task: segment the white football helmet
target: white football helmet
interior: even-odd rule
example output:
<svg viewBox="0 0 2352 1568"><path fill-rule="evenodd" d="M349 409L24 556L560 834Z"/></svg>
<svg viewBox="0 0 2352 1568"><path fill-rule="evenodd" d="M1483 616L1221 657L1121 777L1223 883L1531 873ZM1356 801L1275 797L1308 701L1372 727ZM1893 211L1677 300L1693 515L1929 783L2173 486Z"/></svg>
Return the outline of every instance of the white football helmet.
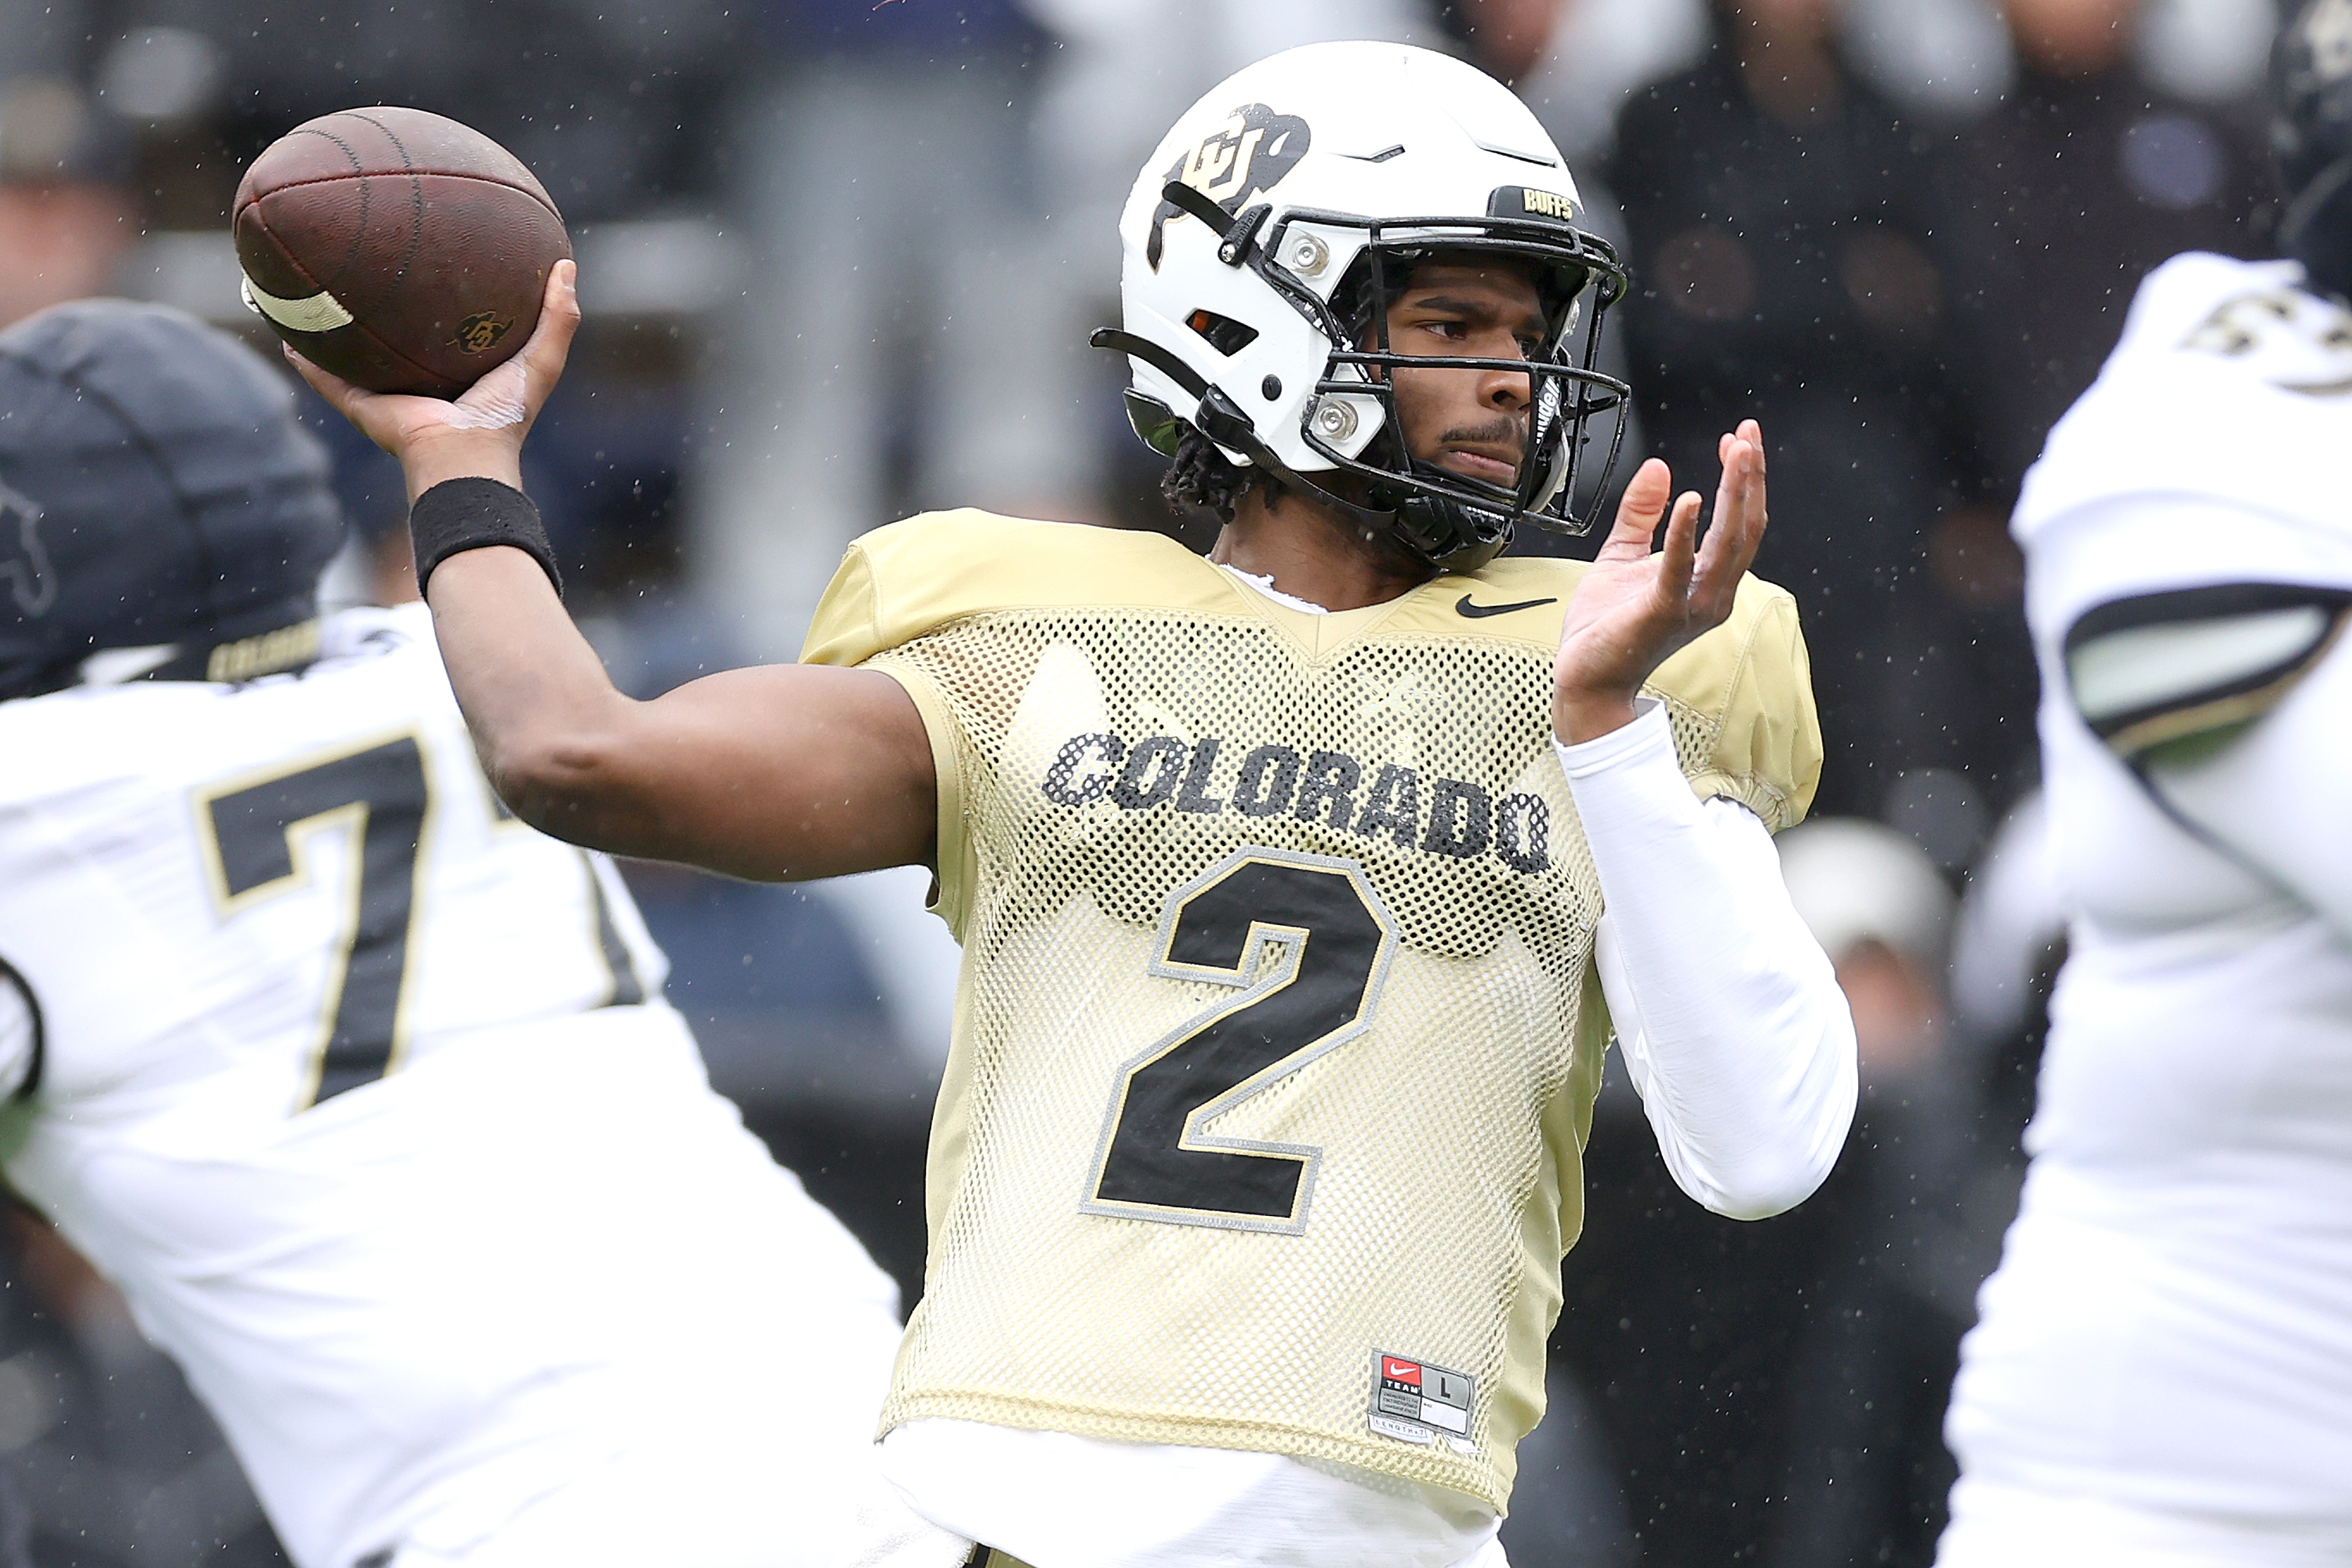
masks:
<svg viewBox="0 0 2352 1568"><path fill-rule="evenodd" d="M1608 463L1622 438L1625 384L1592 369L1603 312L1626 291L1626 275L1609 246L1573 226L1580 202L1560 154L1529 110L1502 85L1465 63L1426 50L1391 43L1334 42L1289 49L1244 68L1199 100L1165 136L1132 188L1121 216L1123 330L1102 329L1092 341L1132 360L1129 416L1146 444L1171 457L1189 425L1238 465L1255 466L1387 532L1433 568L1471 571L1501 551L1516 521L1581 533L1592 520L1570 514L1580 459L1593 416L1614 410ZM1400 355L1389 349L1386 302L1419 262L1438 252L1502 254L1531 264L1548 316L1543 345L1524 361ZM1527 446L1512 488L1485 484L1412 459L1400 437L1386 367L1398 363L1526 371L1532 381ZM1365 482L1344 497L1308 475L1349 472Z"/></svg>

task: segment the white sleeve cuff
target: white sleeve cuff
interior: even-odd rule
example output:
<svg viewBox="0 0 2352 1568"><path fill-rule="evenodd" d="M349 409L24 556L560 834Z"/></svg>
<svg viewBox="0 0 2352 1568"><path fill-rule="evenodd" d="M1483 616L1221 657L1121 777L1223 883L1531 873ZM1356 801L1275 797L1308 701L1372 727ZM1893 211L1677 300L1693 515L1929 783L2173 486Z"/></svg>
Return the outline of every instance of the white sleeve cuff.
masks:
<svg viewBox="0 0 2352 1568"><path fill-rule="evenodd" d="M1797 915L1780 877L1777 853L1761 821L1734 801L1698 802L1678 764L1666 714L1655 704L1618 731L1559 751L1602 889L1605 912L1597 944L1597 963L1626 1062L1669 1169L1683 1190L1712 1210L1736 1217L1760 1218L1795 1205L1820 1185L1846 1139L1857 1090L1856 1049L1851 1015L1827 958Z"/></svg>
<svg viewBox="0 0 2352 1568"><path fill-rule="evenodd" d="M1636 718L1632 722L1587 742L1570 743L1555 738L1554 742L1563 771L1572 784L1622 763L1634 763L1655 757L1674 758L1671 730L1664 703L1654 697L1639 697L1635 702Z"/></svg>

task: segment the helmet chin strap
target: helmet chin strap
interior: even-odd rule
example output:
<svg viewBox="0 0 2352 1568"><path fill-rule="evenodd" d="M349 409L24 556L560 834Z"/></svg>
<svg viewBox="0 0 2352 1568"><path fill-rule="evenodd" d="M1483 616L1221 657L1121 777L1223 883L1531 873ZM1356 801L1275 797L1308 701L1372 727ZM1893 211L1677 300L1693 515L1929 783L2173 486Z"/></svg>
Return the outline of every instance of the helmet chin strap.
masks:
<svg viewBox="0 0 2352 1568"><path fill-rule="evenodd" d="M1401 532L1402 517L1398 509L1384 509L1343 496L1321 482L1295 471L1250 431L1246 443L1231 443L1216 430L1204 427L1203 433L1221 444L1243 452L1251 461L1287 487L1337 510L1362 527L1393 540L1416 559L1433 567L1436 566ZM1203 413L1209 412L1204 399Z"/></svg>
<svg viewBox="0 0 2352 1568"><path fill-rule="evenodd" d="M1123 353L1156 367L1198 401L1194 422L1201 433L1221 447L1238 453L1285 485L1334 510L1363 528L1391 540L1410 556L1433 571L1449 571L1448 563L1485 551L1468 568L1483 563L1508 540L1508 526L1491 547L1475 542L1439 557L1420 544L1410 532L1411 509L1456 507L1476 510L1474 503L1406 490L1388 508L1348 498L1288 466L1258 435L1254 421L1221 388L1210 383L1179 357L1155 342L1119 329L1102 328L1089 335L1090 346ZM1408 470L1421 476L1440 472L1407 454ZM1382 487L1374 479L1368 500L1376 500Z"/></svg>
<svg viewBox="0 0 2352 1568"><path fill-rule="evenodd" d="M1497 512L1486 515L1499 525L1490 531L1483 525L1474 531L1460 514L1486 512L1486 509L1449 497L1438 497L1414 492L1403 498L1398 509L1399 521L1390 531L1402 547L1442 571L1468 571L1485 563L1509 543L1512 531L1507 518ZM1417 527L1454 541L1454 547L1439 554L1416 541L1410 531Z"/></svg>
<svg viewBox="0 0 2352 1568"><path fill-rule="evenodd" d="M1367 501L1357 501L1290 468L1257 437L1246 416L1234 408L1220 389L1211 386L1201 399L1202 432L1219 444L1240 452L1287 487L1309 496L1393 543L1408 556L1434 572L1476 569L1508 542L1507 517L1500 535L1490 545L1472 542L1441 556L1431 552L1412 535L1413 509L1472 508L1470 503L1404 489L1389 507L1378 506L1384 487L1377 480L1370 481ZM1407 458L1411 472L1443 472L1417 459ZM1479 558L1460 565L1465 556L1474 554Z"/></svg>
<svg viewBox="0 0 2352 1568"><path fill-rule="evenodd" d="M1294 489L1306 491L1366 526L1391 529L1398 520L1394 511L1377 510L1342 497L1290 468L1258 436L1254 422L1222 389L1208 382L1181 358L1152 341L1117 328L1101 328L1089 334L1089 346L1120 352L1152 365L1199 402L1194 422L1202 434L1222 447L1243 454L1249 461Z"/></svg>
<svg viewBox="0 0 2352 1568"><path fill-rule="evenodd" d="M1287 466L1260 438L1218 389L1211 387L1202 402L1202 430L1212 440L1242 453L1287 488L1352 520L1367 535L1387 541L1416 563L1434 572L1448 571L1447 559L1439 558L1418 543L1410 532L1410 508L1422 502L1433 507L1452 504L1407 491L1391 507L1377 506L1382 486L1372 480L1367 501L1358 501ZM1219 403L1240 419L1241 428L1234 428L1215 407Z"/></svg>

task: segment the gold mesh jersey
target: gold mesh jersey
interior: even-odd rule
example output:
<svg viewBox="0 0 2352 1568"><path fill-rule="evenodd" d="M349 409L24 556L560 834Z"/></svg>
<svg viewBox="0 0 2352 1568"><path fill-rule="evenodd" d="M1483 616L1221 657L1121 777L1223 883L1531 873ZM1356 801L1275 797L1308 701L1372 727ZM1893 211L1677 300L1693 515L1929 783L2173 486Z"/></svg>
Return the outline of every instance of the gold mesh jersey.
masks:
<svg viewBox="0 0 2352 1568"><path fill-rule="evenodd" d="M882 1426L940 1416L1117 1439L1270 1451L1367 1468L1507 1504L1516 1445L1542 1415L1544 1345L1561 1302L1559 1264L1581 1224L1580 1157L1610 1027L1590 955L1601 892L1549 737L1551 661L1580 563L1515 559L1432 581L1390 604L1321 616L1286 609L1164 537L965 512L924 515L864 536L820 605L805 659L882 669L906 687L926 722L939 773L939 905L966 951L953 1041L929 1149L927 1291L909 1325ZM1654 681L1695 790L1743 801L1777 831L1802 816L1821 763L1806 659L1790 595L1750 578L1727 625L1668 660Z"/></svg>

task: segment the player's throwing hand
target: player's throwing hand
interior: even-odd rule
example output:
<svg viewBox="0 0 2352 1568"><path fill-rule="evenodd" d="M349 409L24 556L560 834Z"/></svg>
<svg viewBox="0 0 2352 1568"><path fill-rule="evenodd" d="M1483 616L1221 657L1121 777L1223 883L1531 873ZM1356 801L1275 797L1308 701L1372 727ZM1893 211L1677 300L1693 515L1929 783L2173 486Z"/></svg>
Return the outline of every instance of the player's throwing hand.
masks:
<svg viewBox="0 0 2352 1568"><path fill-rule="evenodd" d="M1752 418L1718 442L1723 468L1713 521L1702 544L1697 541L1700 496L1685 491L1668 507L1673 479L1666 463L1653 458L1628 482L1612 533L1583 577L1567 608L1555 670L1554 724L1559 737L1571 743L1594 738L1633 720L1633 701L1644 679L1673 653L1727 619L1739 582L1754 559L1767 523L1765 462L1760 428ZM1667 528L1663 550L1653 554L1652 542L1663 519Z"/></svg>
<svg viewBox="0 0 2352 1568"><path fill-rule="evenodd" d="M483 376L453 402L434 397L371 393L317 365L288 347L286 356L314 388L382 448L401 460L408 479L411 501L446 479L478 475L520 488L520 457L522 442L562 375L581 316L576 293L576 264L563 259L551 267L539 321L522 351Z"/></svg>

